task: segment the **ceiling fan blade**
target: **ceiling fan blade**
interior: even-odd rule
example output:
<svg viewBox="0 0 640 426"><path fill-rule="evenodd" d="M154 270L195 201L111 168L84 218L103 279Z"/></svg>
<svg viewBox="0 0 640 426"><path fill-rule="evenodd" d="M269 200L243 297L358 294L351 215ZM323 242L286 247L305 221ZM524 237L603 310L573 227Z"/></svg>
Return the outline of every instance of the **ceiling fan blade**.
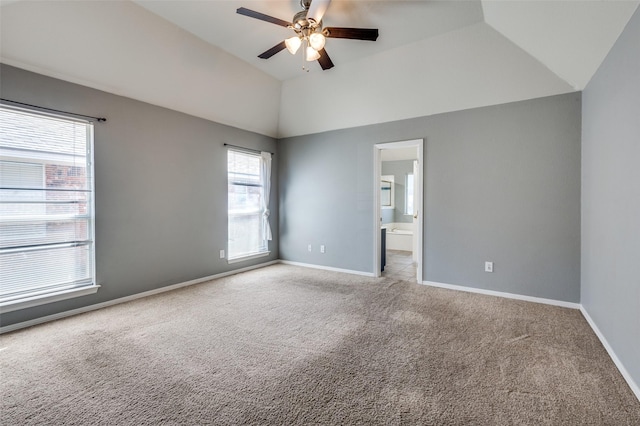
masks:
<svg viewBox="0 0 640 426"><path fill-rule="evenodd" d="M317 24L321 21L331 1L332 0L312 0L307 13L307 20L312 21Z"/></svg>
<svg viewBox="0 0 640 426"><path fill-rule="evenodd" d="M285 43L283 40L282 42L278 44L259 55L258 56L259 58L264 59L268 59L277 53L285 49L286 47Z"/></svg>
<svg viewBox="0 0 640 426"><path fill-rule="evenodd" d="M360 28L329 27L323 29L323 33L325 37L332 38L357 39L360 40L376 41L379 34L378 29Z"/></svg>
<svg viewBox="0 0 640 426"><path fill-rule="evenodd" d="M332 61L328 55L325 49L324 48L317 52L320 54L320 58L318 58L318 62L321 66L323 70L326 70L334 67L334 65Z"/></svg>
<svg viewBox="0 0 640 426"><path fill-rule="evenodd" d="M243 7L237 8L237 13L246 16L268 22L285 27L290 27L292 24L289 22L258 12Z"/></svg>

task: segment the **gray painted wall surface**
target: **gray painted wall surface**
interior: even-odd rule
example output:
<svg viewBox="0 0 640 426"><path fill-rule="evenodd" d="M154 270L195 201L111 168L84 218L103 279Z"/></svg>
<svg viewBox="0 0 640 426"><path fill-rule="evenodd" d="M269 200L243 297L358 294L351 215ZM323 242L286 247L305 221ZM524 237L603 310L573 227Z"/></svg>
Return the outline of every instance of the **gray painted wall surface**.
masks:
<svg viewBox="0 0 640 426"><path fill-rule="evenodd" d="M637 9L624 31L583 93L583 108L582 211L582 271L581 302L636 383L640 386L640 46L640 9Z"/></svg>
<svg viewBox="0 0 640 426"><path fill-rule="evenodd" d="M394 222L394 213L395 209L381 209L381 212L382 224L386 224Z"/></svg>
<svg viewBox="0 0 640 426"><path fill-rule="evenodd" d="M413 219L412 215L404 215L406 192L406 175L413 172L413 160L399 160L397 161L383 161L381 165L382 175L394 175L394 209L386 209L382 211L383 224L392 222L399 223L411 223ZM391 217L385 217L385 212L392 211Z"/></svg>
<svg viewBox="0 0 640 426"><path fill-rule="evenodd" d="M107 117L108 122L95 124L96 238L96 259L97 281L102 286L96 294L3 314L0 319L3 326L118 298L271 260L278 259L278 229L277 154L273 160L273 179L270 208L274 241L270 242L271 256L228 266L225 259L219 259L219 249L226 249L227 229L227 190L225 142L274 152L277 146L274 139L162 108L3 65L1 69L1 90L3 98L62 110Z"/></svg>
<svg viewBox="0 0 640 426"><path fill-rule="evenodd" d="M425 165L424 280L453 284L573 302L578 302L580 295L580 165L581 97L579 93L558 96L285 139L279 140L280 178L280 255L282 259L372 273L373 269L373 144L425 138ZM495 273L484 273L484 261L494 261ZM326 253L322 255L316 247L326 244ZM312 244L313 252L307 252L307 244Z"/></svg>

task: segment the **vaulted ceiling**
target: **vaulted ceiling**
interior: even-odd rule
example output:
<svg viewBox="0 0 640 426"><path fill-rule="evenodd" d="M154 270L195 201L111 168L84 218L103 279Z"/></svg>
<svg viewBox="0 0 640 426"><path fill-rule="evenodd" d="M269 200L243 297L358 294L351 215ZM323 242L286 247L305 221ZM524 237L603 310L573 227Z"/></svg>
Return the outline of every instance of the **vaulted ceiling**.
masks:
<svg viewBox="0 0 640 426"><path fill-rule="evenodd" d="M323 22L327 26L379 28L378 42L329 38L326 48L336 66L323 72L317 63L311 63L310 72L303 72L301 54L291 55L285 50L265 61L256 56L293 34L289 29L234 13L241 6L289 21L301 8L298 0L243 0L31 1L2 0L0 9L1 29L0 58L4 63L270 136L286 137L522 100L582 90L590 80L637 7L639 1L479 1L332 0Z"/></svg>

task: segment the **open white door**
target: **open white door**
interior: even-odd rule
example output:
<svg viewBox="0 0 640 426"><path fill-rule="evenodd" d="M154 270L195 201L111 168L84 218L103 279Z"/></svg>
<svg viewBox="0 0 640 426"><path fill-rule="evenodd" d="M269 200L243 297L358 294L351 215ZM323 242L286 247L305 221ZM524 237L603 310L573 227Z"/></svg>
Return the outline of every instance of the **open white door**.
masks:
<svg viewBox="0 0 640 426"><path fill-rule="evenodd" d="M418 215L417 204L416 204L419 199L417 180L419 176L418 163L419 160L415 160L413 163L413 198L414 202L413 209L413 232L414 234L412 244L413 242L413 250L412 259L415 264L418 260L418 240L417 236L418 232Z"/></svg>

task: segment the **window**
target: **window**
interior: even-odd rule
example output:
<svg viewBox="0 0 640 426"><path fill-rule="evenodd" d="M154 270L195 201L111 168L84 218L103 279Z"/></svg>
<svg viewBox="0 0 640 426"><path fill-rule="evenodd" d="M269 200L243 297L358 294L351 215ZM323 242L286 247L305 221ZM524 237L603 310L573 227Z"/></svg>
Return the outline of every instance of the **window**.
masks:
<svg viewBox="0 0 640 426"><path fill-rule="evenodd" d="M96 291L94 267L94 231L92 149L93 128L90 123L32 113L0 106L0 271L0 305L4 312L90 293Z"/></svg>
<svg viewBox="0 0 640 426"><path fill-rule="evenodd" d="M405 199L405 215L414 215L414 174L407 174L406 179L406 183L405 190L406 188Z"/></svg>
<svg viewBox="0 0 640 426"><path fill-rule="evenodd" d="M269 153L255 154L229 150L228 155L228 256L230 262L246 259L268 254L268 241L271 237L268 221L269 211L267 207L268 203L271 158Z"/></svg>

